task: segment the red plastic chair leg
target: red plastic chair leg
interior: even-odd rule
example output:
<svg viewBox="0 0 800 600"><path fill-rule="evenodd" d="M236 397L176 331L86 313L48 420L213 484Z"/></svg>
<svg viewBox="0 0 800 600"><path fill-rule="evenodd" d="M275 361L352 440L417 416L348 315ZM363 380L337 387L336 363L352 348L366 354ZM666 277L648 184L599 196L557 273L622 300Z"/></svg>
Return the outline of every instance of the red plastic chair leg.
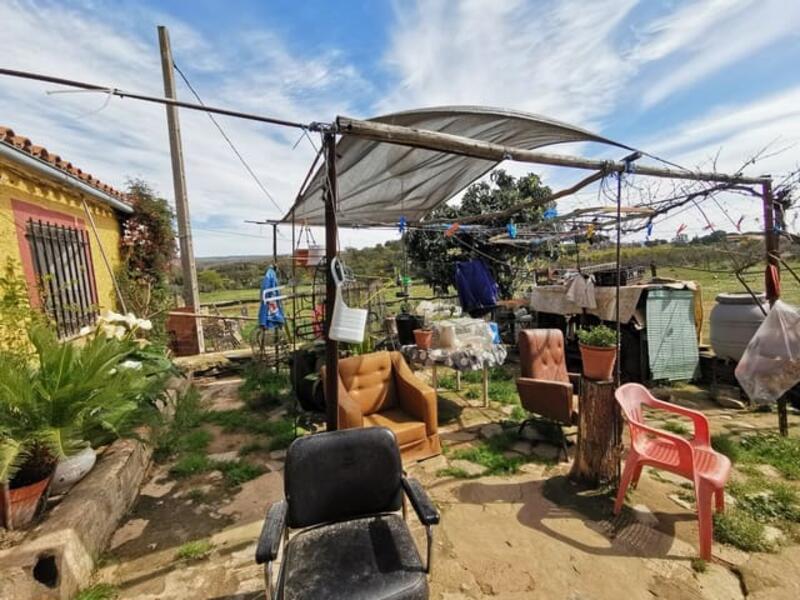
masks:
<svg viewBox="0 0 800 600"><path fill-rule="evenodd" d="M720 513L724 512L725 508L724 489L719 489L715 491L715 496L716 512Z"/></svg>
<svg viewBox="0 0 800 600"><path fill-rule="evenodd" d="M696 495L698 516L700 549L700 558L707 561L711 560L713 536L713 522L712 503L714 492L712 488L700 485L696 490Z"/></svg>
<svg viewBox="0 0 800 600"><path fill-rule="evenodd" d="M635 489L637 488L638 484L643 468L644 464L638 464L637 468L635 469L631 483L631 486Z"/></svg>
<svg viewBox="0 0 800 600"><path fill-rule="evenodd" d="M617 516L620 512L625 499L625 495L637 469L640 470L640 466L636 456L631 453L629 453L625 463L621 477L613 512Z"/></svg>

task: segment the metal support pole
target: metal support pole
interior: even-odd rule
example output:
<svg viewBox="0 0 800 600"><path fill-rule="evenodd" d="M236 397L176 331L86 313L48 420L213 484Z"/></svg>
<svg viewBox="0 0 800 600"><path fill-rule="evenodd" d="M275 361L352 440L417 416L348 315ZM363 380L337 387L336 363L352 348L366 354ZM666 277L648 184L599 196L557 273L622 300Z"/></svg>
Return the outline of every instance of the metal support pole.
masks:
<svg viewBox="0 0 800 600"><path fill-rule="evenodd" d="M326 271L326 285L325 324L324 329L326 344L325 352L326 360L326 377L324 385L326 404L326 422L328 431L336 430L337 426L338 404L338 342L328 337L332 319L336 293L336 286L330 266L336 255L337 243L336 205L337 191L335 136L334 132L326 132L323 136L323 141L325 152L327 179L327 188L325 196Z"/></svg>
<svg viewBox="0 0 800 600"><path fill-rule="evenodd" d="M774 203L771 182L767 181L762 184L762 195L765 235L767 270L771 266L778 270L780 269L779 258L779 237L776 233ZM786 396L781 396L777 402L779 429L781 436L788 436L789 432L788 419L788 410ZM767 275L765 273L765 289L768 294L768 300L771 308L779 298L774 286L768 285L766 279Z"/></svg>
<svg viewBox="0 0 800 600"><path fill-rule="evenodd" d="M194 312L200 312L199 294L192 239L191 227L185 178L180 127L177 106L167 104L166 111L171 155L176 214L183 281L183 296L185 303ZM164 26L158 26L158 32L165 94L167 98L173 99L177 97L174 77L173 64L168 29ZM203 353L205 349L203 332L201 319L194 319L199 353Z"/></svg>

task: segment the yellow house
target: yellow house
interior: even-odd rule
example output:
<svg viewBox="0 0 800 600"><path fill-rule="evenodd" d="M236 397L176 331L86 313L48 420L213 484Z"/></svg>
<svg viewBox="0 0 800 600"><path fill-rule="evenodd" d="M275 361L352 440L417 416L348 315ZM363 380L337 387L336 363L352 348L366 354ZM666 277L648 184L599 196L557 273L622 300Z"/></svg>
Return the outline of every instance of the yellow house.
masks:
<svg viewBox="0 0 800 600"><path fill-rule="evenodd" d="M125 195L26 138L15 134L10 128L0 127L0 266L4 268L9 256L25 277L31 304L46 311L52 319L62 337L73 335L82 327L93 323L100 309L116 309L117 303L111 272L120 265L121 219L134 211Z"/></svg>

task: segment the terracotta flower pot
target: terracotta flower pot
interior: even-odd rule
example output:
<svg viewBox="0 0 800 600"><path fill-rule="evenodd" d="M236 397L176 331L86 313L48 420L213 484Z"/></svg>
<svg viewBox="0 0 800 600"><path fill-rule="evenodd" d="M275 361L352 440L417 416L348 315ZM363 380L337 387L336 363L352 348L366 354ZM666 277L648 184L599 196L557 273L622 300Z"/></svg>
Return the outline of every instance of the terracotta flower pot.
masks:
<svg viewBox="0 0 800 600"><path fill-rule="evenodd" d="M413 332L416 345L422 349L427 349L431 348L433 331L428 329L415 329Z"/></svg>
<svg viewBox="0 0 800 600"><path fill-rule="evenodd" d="M605 381L613 379L613 374L617 353L616 347L606 347L588 346L583 344L579 344L582 360L582 370L585 377L592 380Z"/></svg>
<svg viewBox="0 0 800 600"><path fill-rule="evenodd" d="M7 529L16 529L27 526L33 519L36 513L40 500L52 480L52 475L45 479L29 485L13 489L8 490L7 495L3 494L0 498L4 505L7 501L9 506L3 506L0 514L5 515L6 522L5 525Z"/></svg>

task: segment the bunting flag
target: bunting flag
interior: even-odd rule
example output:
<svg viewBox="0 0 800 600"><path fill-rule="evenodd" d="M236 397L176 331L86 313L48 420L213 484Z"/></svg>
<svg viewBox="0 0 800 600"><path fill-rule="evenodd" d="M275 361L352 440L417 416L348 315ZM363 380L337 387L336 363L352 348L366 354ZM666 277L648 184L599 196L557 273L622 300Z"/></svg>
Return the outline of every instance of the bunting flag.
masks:
<svg viewBox="0 0 800 600"><path fill-rule="evenodd" d="M676 232L676 236L681 234L687 227L687 225L685 224L681 224L677 230Z"/></svg>
<svg viewBox="0 0 800 600"><path fill-rule="evenodd" d="M736 227L737 231L741 232L741 226L743 222L745 217L743 216L741 216L738 221L737 220Z"/></svg>
<svg viewBox="0 0 800 600"><path fill-rule="evenodd" d="M402 235L405 231L407 227L407 221L405 217L401 216L398 222L398 229L400 234Z"/></svg>

